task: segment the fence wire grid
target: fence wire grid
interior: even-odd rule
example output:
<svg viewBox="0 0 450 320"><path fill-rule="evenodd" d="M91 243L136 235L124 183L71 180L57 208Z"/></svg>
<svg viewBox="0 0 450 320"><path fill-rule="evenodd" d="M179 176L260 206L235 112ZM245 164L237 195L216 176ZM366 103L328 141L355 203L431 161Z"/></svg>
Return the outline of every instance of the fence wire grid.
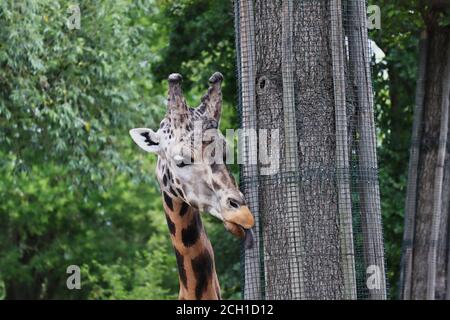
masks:
<svg viewBox="0 0 450 320"><path fill-rule="evenodd" d="M241 150L240 186L255 217L255 244L252 249L242 249L243 299L387 299L387 291L376 152L376 144L370 64L370 47L367 33L366 2L358 0L234 0L239 93L239 112L242 129L270 129L279 129L279 170L273 174L261 174L265 165L250 162L260 141L259 136L248 136L246 145ZM269 137L267 149L271 149Z"/></svg>

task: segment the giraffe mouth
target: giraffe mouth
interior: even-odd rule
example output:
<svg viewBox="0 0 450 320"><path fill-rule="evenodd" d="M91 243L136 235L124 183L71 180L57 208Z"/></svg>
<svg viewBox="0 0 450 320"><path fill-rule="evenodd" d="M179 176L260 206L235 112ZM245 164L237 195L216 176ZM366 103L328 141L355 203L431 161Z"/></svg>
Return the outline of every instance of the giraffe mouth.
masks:
<svg viewBox="0 0 450 320"><path fill-rule="evenodd" d="M253 247L254 239L254 235L252 229L246 229L241 226L231 222L225 221L224 220L224 225L227 230L236 237L244 240L244 245L245 249L250 249Z"/></svg>
<svg viewBox="0 0 450 320"><path fill-rule="evenodd" d="M254 218L248 207L248 206L243 205L245 206L241 206L238 210L226 210L226 211L222 213L222 215L225 221L233 223L245 229L249 229L253 227L254 225Z"/></svg>
<svg viewBox="0 0 450 320"><path fill-rule="evenodd" d="M244 239L245 248L249 249L253 247L253 239L254 237L253 232L251 229L254 225L254 218L247 206L243 206L238 210L230 212L228 211L224 213L224 225L227 230L232 234L238 238Z"/></svg>

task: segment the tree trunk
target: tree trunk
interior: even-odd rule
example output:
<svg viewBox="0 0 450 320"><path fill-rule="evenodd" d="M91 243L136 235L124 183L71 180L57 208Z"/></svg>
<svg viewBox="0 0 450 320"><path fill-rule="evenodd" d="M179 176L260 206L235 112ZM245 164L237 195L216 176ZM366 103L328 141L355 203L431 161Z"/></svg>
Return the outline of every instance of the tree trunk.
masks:
<svg viewBox="0 0 450 320"><path fill-rule="evenodd" d="M442 186L442 198L441 207L442 213L439 234L439 238L437 246L436 286L435 293L435 299L440 300L450 299L445 296L449 286L448 282L449 276L447 275L449 255L450 246L449 245L449 233L450 193L450 127L447 134L447 141L444 170L444 176Z"/></svg>
<svg viewBox="0 0 450 320"><path fill-rule="evenodd" d="M280 129L280 151L283 162L279 173L272 176L260 177L260 208L263 219L264 258L267 298L299 298L299 288L303 299L339 299L344 297L344 280L341 259L337 204L338 198L334 177L336 162L336 144L333 81L330 41L330 15L328 3L324 1L296 2L291 12L282 9L290 2L272 0L255 2L256 65L257 71L257 108L259 129ZM288 34L291 28L292 39L289 44ZM299 274L294 273L296 264L300 264L297 269ZM296 130L296 134L292 135L292 129ZM291 145L296 140L296 146Z"/></svg>
<svg viewBox="0 0 450 320"><path fill-rule="evenodd" d="M245 57L243 45L254 47L254 56L247 51L247 62L240 61L239 72L243 92L246 85L248 90L242 93L242 105L252 99L251 87L256 84L256 109L249 105L242 113L243 121L251 122L255 114L258 130L268 129L270 134L278 130L280 170L270 175L263 175L264 165L258 164L258 177L245 177L244 185L257 181L257 188L249 196L257 195L260 221L261 267L264 271L262 297L270 299L357 299L356 281L350 167L356 144L365 152L360 161L361 168L371 168L371 176L361 176L368 185L363 187L364 195L361 203L367 203L363 210L366 227L364 234L368 261L378 266L380 288L376 289L379 297L385 297L384 267L379 198L376 170L375 135L369 66L364 1L358 1L358 23L353 34L361 46L352 48L352 54L360 62L353 67L351 76L343 29L343 6L340 0L295 1L289 0L241 1L254 4L254 36L238 30L240 45L238 56ZM254 79L249 74L244 80L244 70L254 70ZM272 145L266 146L259 145L259 149L272 149ZM353 89L360 86L361 90L354 94ZM269 136L267 143L276 144Z"/></svg>
<svg viewBox="0 0 450 320"><path fill-rule="evenodd" d="M424 110L422 128L422 135L420 141L420 148L417 184L417 204L415 218L411 284L411 299L420 299L433 298L432 288L434 279L429 278L433 275L436 262L436 229L439 225L439 218L436 214L436 201L442 201L436 197L440 183L436 178L441 179L436 173L438 162L439 143L441 124L441 114L443 98L448 99L448 89L443 87L443 79L448 62L450 34L450 28L439 25L438 18L441 10L432 8L427 11L425 19L427 27L428 39L428 54L426 68ZM443 97L444 92L447 92L446 97Z"/></svg>
<svg viewBox="0 0 450 320"><path fill-rule="evenodd" d="M259 129L280 130L280 155L282 160L286 152L286 142L284 129L283 95L282 62L282 2L273 0L267 1L255 1L255 37L256 57L257 113ZM300 280L297 275L297 282L291 283L291 265L289 245L289 234L290 228L288 215L290 210L288 196L283 190L282 177L283 171L274 175L260 176L260 208L263 219L262 231L264 242L264 268L266 295L266 299L292 299L291 286L299 287Z"/></svg>
<svg viewBox="0 0 450 320"><path fill-rule="evenodd" d="M419 64L416 85L416 90L414 116L411 140L410 156L409 163L404 220L404 229L401 267L400 278L400 298L409 300L411 297L411 286L412 266L413 246L415 219L417 200L417 184L420 142L422 123L424 98L426 69L428 45L427 36L427 32L422 32L419 47Z"/></svg>
<svg viewBox="0 0 450 320"><path fill-rule="evenodd" d="M427 299L431 300L435 300L437 260L439 235L439 234L442 217L442 197L444 173L444 169L446 154L446 150L448 130L449 101L450 91L450 41L447 41L447 56L444 52L445 62L442 80L442 87L441 100L440 117L439 138L436 165L435 170L433 196L433 206L431 232L430 236L431 240L429 245L428 260L427 289Z"/></svg>
<svg viewBox="0 0 450 320"><path fill-rule="evenodd" d="M300 233L304 255L302 259L305 296L311 299L341 299L346 297L345 290L344 271L341 258L341 235L339 227L338 194L336 183L336 131L333 68L331 45L331 17L329 1L303 1L294 6L294 31L295 87L296 121L298 140L299 173L301 177L300 186Z"/></svg>

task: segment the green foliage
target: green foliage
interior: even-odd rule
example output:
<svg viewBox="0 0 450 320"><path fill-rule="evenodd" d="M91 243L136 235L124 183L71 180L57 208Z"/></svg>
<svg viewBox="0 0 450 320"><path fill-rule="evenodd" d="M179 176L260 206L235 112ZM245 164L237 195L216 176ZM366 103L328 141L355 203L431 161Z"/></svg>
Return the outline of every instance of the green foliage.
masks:
<svg viewBox="0 0 450 320"><path fill-rule="evenodd" d="M221 71L226 79L223 90L224 101L233 104L237 102L236 90L237 86L235 76L236 70L235 65L234 18L232 1L202 0L159 0L162 9L161 13L164 17L161 21L164 28L168 30L168 45L162 49L160 62L153 65L152 70L157 79L164 79L174 70L188 76L184 82L184 87L188 89L194 88L198 93L206 89L208 79L213 71Z"/></svg>
<svg viewBox="0 0 450 320"><path fill-rule="evenodd" d="M111 296L111 292L118 286L117 281L122 280L124 288L136 290L134 284L147 287L149 291L141 298L161 296L168 291L161 286L168 284L163 282L164 278L176 278L175 270L169 270L164 265L174 265L172 249L169 243L164 219L160 211L161 205L159 191L155 187L148 184L136 184L124 175L116 175L108 191L84 193L77 189L71 190L71 181L64 178L67 172L65 168L53 165L32 167L28 174L13 175L8 168L1 172L0 197L4 200L0 203L1 231L0 236L0 267L2 279L6 284L8 292L17 297L40 298L98 298L125 297L124 289L114 293L122 296ZM69 291L65 286L66 269L70 264L80 265L88 280L82 282L82 290ZM169 281L172 290L175 284ZM102 291L98 288L102 282Z"/></svg>
<svg viewBox="0 0 450 320"><path fill-rule="evenodd" d="M40 1L1 1L0 8L0 64L2 71L0 78L0 147L15 155L16 169L25 170L32 164L47 162L63 163L69 173L73 173L75 182L82 177L92 181L102 181L107 176L100 162L105 161L112 163L120 170L129 170L129 165L121 161L119 149L121 142L117 135L123 136L130 126L143 118L151 119L156 110L147 107L153 104L162 106L162 98L143 94L153 87L147 68L141 66L143 61L151 62L155 58L150 52L148 42L141 39L151 37L156 30L151 24L139 24L138 18L151 12L151 3L145 7L130 1L83 1L81 5L81 28L72 30L67 27L69 1L44 0Z"/></svg>

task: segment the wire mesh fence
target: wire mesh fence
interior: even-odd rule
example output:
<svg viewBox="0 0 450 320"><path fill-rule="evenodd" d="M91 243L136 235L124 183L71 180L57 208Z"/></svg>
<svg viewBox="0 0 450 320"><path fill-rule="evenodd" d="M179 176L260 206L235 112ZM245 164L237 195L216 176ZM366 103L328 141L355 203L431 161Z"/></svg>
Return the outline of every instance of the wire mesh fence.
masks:
<svg viewBox="0 0 450 320"><path fill-rule="evenodd" d="M255 217L255 246L242 252L243 280L243 298L248 299L386 299L386 284L380 201L377 172L376 145L370 67L369 43L367 33L365 1L356 0L269 0L265 1L235 0L235 21L239 84L239 108L241 127L245 133L240 138L240 156L242 161L240 179L241 188Z"/></svg>

